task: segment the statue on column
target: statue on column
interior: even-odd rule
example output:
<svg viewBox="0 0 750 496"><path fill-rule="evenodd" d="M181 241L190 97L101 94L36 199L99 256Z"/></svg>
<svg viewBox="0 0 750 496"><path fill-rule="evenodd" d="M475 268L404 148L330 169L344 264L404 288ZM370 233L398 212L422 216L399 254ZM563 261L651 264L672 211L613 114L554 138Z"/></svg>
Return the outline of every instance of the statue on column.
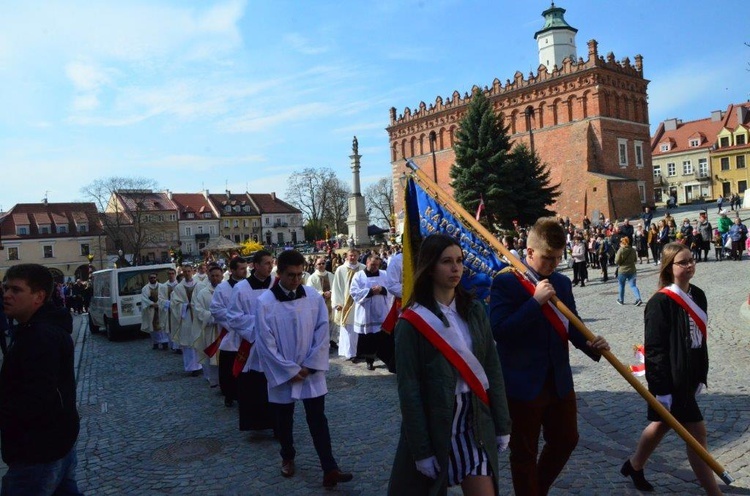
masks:
<svg viewBox="0 0 750 496"><path fill-rule="evenodd" d="M358 141L356 136L354 136L352 144L353 151L353 155L358 155Z"/></svg>

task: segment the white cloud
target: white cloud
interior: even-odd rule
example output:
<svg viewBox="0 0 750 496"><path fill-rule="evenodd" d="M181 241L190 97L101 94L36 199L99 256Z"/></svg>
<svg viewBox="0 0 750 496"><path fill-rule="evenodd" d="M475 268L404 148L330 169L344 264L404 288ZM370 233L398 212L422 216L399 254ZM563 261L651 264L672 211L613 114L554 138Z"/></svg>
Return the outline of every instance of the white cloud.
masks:
<svg viewBox="0 0 750 496"><path fill-rule="evenodd" d="M106 72L100 69L93 64L76 61L68 64L65 68L66 75L73 84L76 90L84 92L98 90L104 84L109 83L110 79Z"/></svg>
<svg viewBox="0 0 750 496"><path fill-rule="evenodd" d="M309 40L309 39L298 33L288 33L283 36L282 39L284 43L294 50L305 55L318 55L326 52L330 49L323 45L319 45Z"/></svg>
<svg viewBox="0 0 750 496"><path fill-rule="evenodd" d="M87 94L85 95L80 95L75 97L73 101L73 107L74 111L79 112L88 112L94 110L99 107L99 101L98 97L94 94Z"/></svg>
<svg viewBox="0 0 750 496"><path fill-rule="evenodd" d="M263 131L287 123L307 120L316 119L334 114L337 110L336 106L319 102L310 102L272 111L257 113L259 112L253 111L237 118L228 119L224 124L220 126L223 130L230 132L242 133Z"/></svg>

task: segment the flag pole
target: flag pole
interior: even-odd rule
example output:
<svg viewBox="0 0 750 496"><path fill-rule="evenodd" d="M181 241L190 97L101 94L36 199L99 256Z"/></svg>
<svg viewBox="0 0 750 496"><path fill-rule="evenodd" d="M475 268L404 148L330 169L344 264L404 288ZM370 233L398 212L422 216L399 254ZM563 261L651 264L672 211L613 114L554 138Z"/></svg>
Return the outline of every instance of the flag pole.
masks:
<svg viewBox="0 0 750 496"><path fill-rule="evenodd" d="M710 467L722 480L725 484L730 485L734 480L728 472L711 455L648 390L616 356L610 350L602 350L601 354L646 401L661 417ZM444 190L427 176L411 159L407 159L406 164L413 172L415 179L426 187L440 201L450 210L468 224L496 250L504 256L518 271L535 284L539 282L526 266L506 248L482 225L473 217ZM551 302L583 335L587 341L593 341L596 337L576 315L562 302L554 295Z"/></svg>

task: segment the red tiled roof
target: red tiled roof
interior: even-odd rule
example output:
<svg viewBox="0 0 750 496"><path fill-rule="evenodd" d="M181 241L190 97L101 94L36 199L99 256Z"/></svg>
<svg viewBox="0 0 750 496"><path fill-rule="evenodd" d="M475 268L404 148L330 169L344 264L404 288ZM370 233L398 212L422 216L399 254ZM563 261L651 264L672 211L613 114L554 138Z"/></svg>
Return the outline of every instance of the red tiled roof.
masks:
<svg viewBox="0 0 750 496"><path fill-rule="evenodd" d="M180 219L185 219L184 214L188 212L200 213L211 212L213 218L216 218L214 213L211 208L209 201L202 193L174 193L172 196L172 201L177 205Z"/></svg>
<svg viewBox="0 0 750 496"><path fill-rule="evenodd" d="M33 238L39 236L39 225L49 225L53 218L56 226L68 226L67 233L46 233L41 236L46 238L58 236L68 237L77 232L77 228L72 219L79 223L88 223L88 229L85 235L87 236L103 234L102 225L94 202L72 203L54 203L18 204L11 208L6 216L0 219L0 232L3 239L18 239L19 237L16 233L16 226L22 225L29 226L30 235L21 238Z"/></svg>
<svg viewBox="0 0 750 496"><path fill-rule="evenodd" d="M717 139L717 135L722 127L723 120L713 121L709 118L686 122L678 122L676 130L664 131L661 124L652 144L652 156L655 157L672 154L709 148L713 146ZM698 147L689 147L690 139L701 135L705 137ZM661 145L669 142L670 146L670 151L661 151ZM662 135L658 137L658 131L663 131Z"/></svg>
<svg viewBox="0 0 750 496"><path fill-rule="evenodd" d="M293 213L300 213L302 212L298 209L280 199L273 194L264 193L262 194L249 194L253 201L257 206L261 214L278 213L276 214Z"/></svg>
<svg viewBox="0 0 750 496"><path fill-rule="evenodd" d="M258 216L259 214L255 206L248 196L248 194L230 194L229 195L225 194L210 194L209 197L216 209L220 214L220 216ZM251 208L249 212L240 211L228 213L223 210L226 205L233 207L237 206L243 207L247 206Z"/></svg>
<svg viewBox="0 0 750 496"><path fill-rule="evenodd" d="M136 211L176 211L177 207L168 197L166 193L145 191L135 191L121 190L116 193L125 209L131 212Z"/></svg>

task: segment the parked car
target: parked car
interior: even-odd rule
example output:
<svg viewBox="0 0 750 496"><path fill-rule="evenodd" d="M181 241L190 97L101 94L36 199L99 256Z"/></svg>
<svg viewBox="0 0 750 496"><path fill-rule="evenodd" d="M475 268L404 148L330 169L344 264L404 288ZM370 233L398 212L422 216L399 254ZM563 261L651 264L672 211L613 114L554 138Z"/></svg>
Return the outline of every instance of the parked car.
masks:
<svg viewBox="0 0 750 496"><path fill-rule="evenodd" d="M144 266L135 266L102 270L94 272L92 276L93 294L89 309L89 328L92 333L96 333L103 328L109 340L115 340L119 338L134 334L140 331L142 315L141 291L144 285L148 284L148 275L155 272L160 283L168 280L167 271L175 268L173 263Z"/></svg>

